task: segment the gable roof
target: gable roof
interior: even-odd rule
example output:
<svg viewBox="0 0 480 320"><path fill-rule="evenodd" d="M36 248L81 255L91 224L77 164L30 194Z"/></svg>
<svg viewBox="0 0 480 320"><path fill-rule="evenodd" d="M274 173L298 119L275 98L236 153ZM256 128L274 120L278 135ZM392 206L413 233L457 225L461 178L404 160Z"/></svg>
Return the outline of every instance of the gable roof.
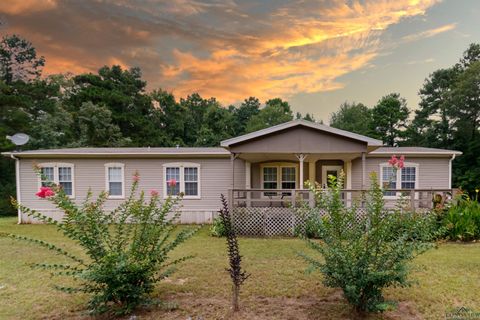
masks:
<svg viewBox="0 0 480 320"><path fill-rule="evenodd" d="M277 125L263 129L240 136L225 140L221 142L221 146L227 148L232 145L253 139L280 131L290 128L301 126L325 132L359 141L367 143L368 146L378 147L383 145L382 141L358 134L324 125L322 124L304 120L293 120L288 122Z"/></svg>
<svg viewBox="0 0 480 320"><path fill-rule="evenodd" d="M453 150L433 148L421 147L381 147L369 153L369 155L409 155L461 155L463 152Z"/></svg>

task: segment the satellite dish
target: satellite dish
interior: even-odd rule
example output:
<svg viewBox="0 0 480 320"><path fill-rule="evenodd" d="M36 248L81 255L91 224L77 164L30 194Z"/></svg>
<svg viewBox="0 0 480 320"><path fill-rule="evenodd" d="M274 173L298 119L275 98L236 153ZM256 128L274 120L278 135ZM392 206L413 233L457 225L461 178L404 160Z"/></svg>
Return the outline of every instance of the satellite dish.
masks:
<svg viewBox="0 0 480 320"><path fill-rule="evenodd" d="M7 139L12 141L14 144L18 146L26 144L29 140L30 138L27 134L21 133L17 133L12 136L6 136Z"/></svg>

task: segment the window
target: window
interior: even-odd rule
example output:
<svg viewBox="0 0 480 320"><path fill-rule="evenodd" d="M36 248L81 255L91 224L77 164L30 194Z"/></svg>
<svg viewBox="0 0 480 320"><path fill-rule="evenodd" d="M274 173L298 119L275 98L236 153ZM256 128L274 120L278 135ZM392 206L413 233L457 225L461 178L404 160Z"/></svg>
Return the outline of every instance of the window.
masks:
<svg viewBox="0 0 480 320"><path fill-rule="evenodd" d="M393 167L383 167L382 174L382 184L381 184L383 189L396 189L396 176L397 176L395 172ZM395 196L397 192L391 191L384 191L384 195L387 196Z"/></svg>
<svg viewBox="0 0 480 320"><path fill-rule="evenodd" d="M294 167L282 167L282 189L295 189L296 187L296 179L295 174L296 168Z"/></svg>
<svg viewBox="0 0 480 320"><path fill-rule="evenodd" d="M54 172L55 167L42 167L41 170L42 177L41 178L41 186L46 186L50 183L55 183Z"/></svg>
<svg viewBox="0 0 480 320"><path fill-rule="evenodd" d="M185 196L194 196L198 195L198 168L194 167L185 167L184 170Z"/></svg>
<svg viewBox="0 0 480 320"><path fill-rule="evenodd" d="M281 165L283 164L275 165L270 164L262 167L262 183L263 189L295 189L296 185L297 167L294 165ZM277 195L277 192L264 192L264 196L273 196ZM288 195L291 193L282 193Z"/></svg>
<svg viewBox="0 0 480 320"><path fill-rule="evenodd" d="M200 199L200 165L195 163L169 163L164 165L164 197L171 195L175 196L183 192L183 197L186 199ZM169 182L173 179L176 181L176 186L171 186Z"/></svg>
<svg viewBox="0 0 480 320"><path fill-rule="evenodd" d="M382 188L387 189L416 189L418 184L417 180L418 176L418 164L412 163L405 163L405 167L400 170L395 171L393 168L386 163L380 164L381 170L381 184ZM388 197L393 197L397 196L397 192L393 191L384 191L384 195Z"/></svg>
<svg viewBox="0 0 480 320"><path fill-rule="evenodd" d="M166 170L166 186L168 195L178 195L180 191L180 168L178 167L167 167ZM169 184L170 179L175 179L176 183L174 187Z"/></svg>
<svg viewBox="0 0 480 320"><path fill-rule="evenodd" d="M68 195L72 195L73 193L72 171L72 167L58 167L58 184L63 188L64 192Z"/></svg>
<svg viewBox="0 0 480 320"><path fill-rule="evenodd" d="M50 163L46 164L40 164L41 171L42 175L40 181L40 186L47 186L52 183L59 185L63 190L65 194L73 198L74 196L74 168L73 164L63 163Z"/></svg>
<svg viewBox="0 0 480 320"><path fill-rule="evenodd" d="M124 198L124 164L120 163L109 163L105 164L106 174L106 189L109 195L109 198L117 198L119 199Z"/></svg>
<svg viewBox="0 0 480 320"><path fill-rule="evenodd" d="M401 171L401 188L404 189L415 189L416 177L416 167L403 167Z"/></svg>

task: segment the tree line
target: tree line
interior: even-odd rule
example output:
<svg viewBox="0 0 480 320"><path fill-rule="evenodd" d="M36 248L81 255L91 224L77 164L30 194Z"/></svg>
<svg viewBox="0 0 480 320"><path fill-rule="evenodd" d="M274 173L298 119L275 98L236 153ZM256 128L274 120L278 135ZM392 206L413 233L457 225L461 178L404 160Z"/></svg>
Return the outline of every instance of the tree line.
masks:
<svg viewBox="0 0 480 320"><path fill-rule="evenodd" d="M206 98L194 93L184 98L177 99L172 93L160 88L149 91L139 68L124 69L119 66L104 66L95 73L72 74L66 73L42 77L42 70L46 62L44 58L38 55L33 45L27 40L15 35L3 37L0 47L0 152L9 151L17 149L5 136L20 132L30 135L31 139L24 149L41 149L75 147L111 147L134 146L140 147L209 146L218 146L222 140L295 119L315 120L312 114L294 113L289 103L276 97L263 103L255 97L249 97L237 106L223 106L214 97ZM473 190L480 171L475 166L479 160L480 139L478 135L480 63L480 45L472 44L456 65L449 69L438 70L428 77L420 92L421 102L412 121L405 100L398 94L390 94L382 98L375 107L369 108L360 103L345 103L331 116L330 125L339 128L378 138L388 145L413 145L456 149L464 152L455 165L455 183ZM0 214L13 213L8 196L15 195L14 161L1 157L0 162Z"/></svg>

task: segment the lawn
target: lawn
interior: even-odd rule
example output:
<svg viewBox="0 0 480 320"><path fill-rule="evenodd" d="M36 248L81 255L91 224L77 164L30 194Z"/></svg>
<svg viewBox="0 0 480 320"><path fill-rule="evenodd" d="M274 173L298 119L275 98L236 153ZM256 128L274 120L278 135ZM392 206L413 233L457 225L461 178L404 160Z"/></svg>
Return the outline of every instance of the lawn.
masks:
<svg viewBox="0 0 480 320"><path fill-rule="evenodd" d="M235 317L241 319L352 319L352 313L339 291L323 287L319 273L306 273L307 264L297 257L296 251L308 251L303 241L296 239L269 239L241 238L240 243L245 268L251 275L241 293L241 313ZM411 278L418 282L409 288L392 288L386 291L386 296L399 302L398 309L371 319L443 319L452 308L464 306L480 312L480 244L441 243L438 247L417 258ZM165 306L139 312L139 319L222 319L229 318L230 287L228 275L225 271L227 264L224 239L213 238L208 235L208 227L204 228L176 251L176 255L195 254L195 258L180 266L172 278L160 284L156 292L157 297L166 302ZM89 319L84 308L86 296L70 295L56 291L53 287L54 283L65 284L69 280L53 278L46 272L32 269L27 265L37 262L63 262L62 258L34 245L18 242L0 237L0 319ZM0 232L10 232L49 241L75 251L80 249L49 225L16 225L16 218L0 218Z"/></svg>

